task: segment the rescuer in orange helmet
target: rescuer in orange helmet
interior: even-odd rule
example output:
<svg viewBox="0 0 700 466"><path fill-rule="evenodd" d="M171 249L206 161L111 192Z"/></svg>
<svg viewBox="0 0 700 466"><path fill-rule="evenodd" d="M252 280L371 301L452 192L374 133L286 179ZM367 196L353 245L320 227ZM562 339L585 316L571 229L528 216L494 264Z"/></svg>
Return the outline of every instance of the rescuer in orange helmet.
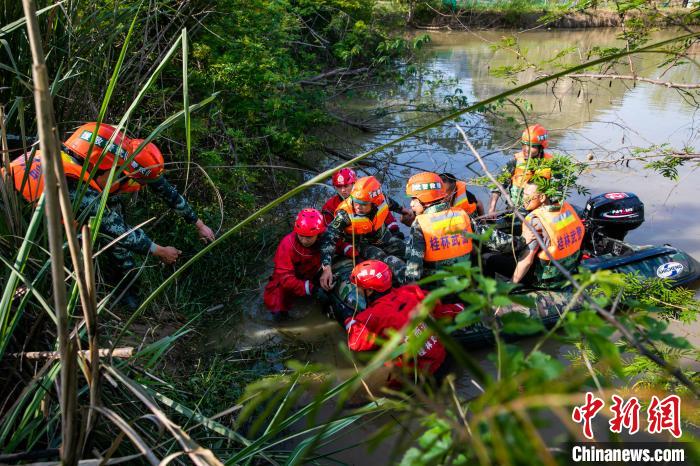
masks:
<svg viewBox="0 0 700 466"><path fill-rule="evenodd" d="M404 264L401 259L404 255L405 245L402 239L392 234L386 226L385 221L390 209L389 204L394 202L386 197L378 180L372 176L357 179L349 196L337 207L334 218L321 238L321 257L322 273L320 282L323 289L330 290L334 285L331 266L337 243L341 240L352 245L363 259L380 259L388 263L393 271L398 284L404 275Z"/></svg>
<svg viewBox="0 0 700 466"><path fill-rule="evenodd" d="M340 204L349 196L357 179L355 171L350 168L342 168L332 175L332 183L337 193L328 199L324 204L321 210L327 225L330 224L335 216L335 212ZM401 214L401 222L408 226L413 222L414 216L410 210L403 207L396 203L389 200L388 206L390 210L385 219L385 224L391 233L397 236L402 236L399 225L391 210ZM352 244L340 240L338 246L341 253L345 256L351 258L356 256L357 254Z"/></svg>
<svg viewBox="0 0 700 466"><path fill-rule="evenodd" d="M444 184L440 176L431 172L422 172L411 177L406 186L406 194L411 200L411 207L416 215L416 219L413 223L406 248L406 265L405 282L417 281L443 267L469 258L472 251L472 240L469 235L472 231L471 219L464 209L449 206Z"/></svg>
<svg viewBox="0 0 700 466"><path fill-rule="evenodd" d="M549 145L549 137L548 132L540 123L530 126L523 131L521 138L521 151L517 152L504 168L503 172L510 174L510 180L503 185L509 192L511 199L517 207L521 204L524 186L536 176L548 179L552 174L551 169L546 167L537 168L537 165L543 160L551 159L552 155L544 151ZM501 195L499 189L493 188L487 214L494 214L496 210L496 204Z"/></svg>
<svg viewBox="0 0 700 466"><path fill-rule="evenodd" d="M162 246L153 242L141 228L133 228L126 224L118 210L107 206L103 214L99 232L109 239L120 239L105 251L110 265L104 272L112 283L129 284L126 275L136 267L132 253L150 254L166 264L173 264L182 252L171 246ZM89 176L89 169L83 170L84 162L65 152L60 152L69 196L75 207L76 218L89 218L97 215L102 191L102 186ZM44 181L41 150L18 157L10 163L10 169L14 187L30 205L35 205L44 191ZM121 304L130 309L138 308L139 303L133 286L127 289L122 288ZM80 197L79 183L84 183L85 189Z"/></svg>
<svg viewBox="0 0 700 466"><path fill-rule="evenodd" d="M161 152L156 145L151 142L145 143L145 140L130 138L121 132L115 136L112 143L105 149L116 130L114 126L102 123L98 129L96 123L92 122L81 126L63 143L66 152L79 159L88 161L91 169L96 167L97 173L94 180L103 187L116 158L118 167L123 168L123 174L110 189L110 193L114 195L137 192L146 185L186 222L195 226L202 241L207 243L216 239L213 231L200 219L187 201L164 176L164 159ZM93 134L95 139L90 151ZM96 127L98 133L94 135Z"/></svg>

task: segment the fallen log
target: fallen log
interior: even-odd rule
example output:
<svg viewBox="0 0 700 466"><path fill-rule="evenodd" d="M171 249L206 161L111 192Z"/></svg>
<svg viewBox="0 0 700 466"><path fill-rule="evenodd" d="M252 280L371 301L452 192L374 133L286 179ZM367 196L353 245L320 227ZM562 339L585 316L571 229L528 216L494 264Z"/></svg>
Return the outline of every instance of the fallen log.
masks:
<svg viewBox="0 0 700 466"><path fill-rule="evenodd" d="M36 351L34 352L12 353L9 354L10 357L18 358L22 358L30 360L49 359L60 359L60 354L56 351ZM115 348L111 355L112 357L124 359L132 357L134 352L134 347L122 347L120 348ZM99 349L99 357L106 357L110 356L110 349ZM83 350L78 353L89 360L89 350Z"/></svg>

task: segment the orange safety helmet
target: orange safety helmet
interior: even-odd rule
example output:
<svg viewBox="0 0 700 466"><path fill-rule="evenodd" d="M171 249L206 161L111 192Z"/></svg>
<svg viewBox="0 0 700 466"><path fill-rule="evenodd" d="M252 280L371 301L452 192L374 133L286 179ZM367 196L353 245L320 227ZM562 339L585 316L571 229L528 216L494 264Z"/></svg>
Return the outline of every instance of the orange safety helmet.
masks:
<svg viewBox="0 0 700 466"><path fill-rule="evenodd" d="M378 260L367 260L353 267L350 278L350 282L363 289L369 289L381 292L385 292L391 287L392 281L392 274L390 269L386 263Z"/></svg>
<svg viewBox="0 0 700 466"><path fill-rule="evenodd" d="M359 178L356 182L350 194L351 201L363 204L372 203L379 206L384 201L384 197L380 182L373 176Z"/></svg>
<svg viewBox="0 0 700 466"><path fill-rule="evenodd" d="M90 146L90 141L94 134L97 122L90 122L82 125L64 142L64 146L71 152L80 158L88 160L91 166L97 165L99 170L111 169L115 155L121 160L120 164L130 156L131 152L131 139L126 136L124 132L120 132L114 139L105 152L103 157L102 153L109 140L113 135L116 129L114 126L104 123L99 125L92 150L88 153Z"/></svg>
<svg viewBox="0 0 700 466"><path fill-rule="evenodd" d="M447 194L442 180L438 174L431 172L423 172L412 176L408 181L406 188L406 196L417 199L423 204L432 204L445 198Z"/></svg>
<svg viewBox="0 0 700 466"><path fill-rule="evenodd" d="M138 180L151 181L158 179L164 173L164 159L161 152L154 143L149 142L139 151L129 165L124 171L125 175ZM144 139L131 139L130 153L134 153L137 149L144 141Z"/></svg>
<svg viewBox="0 0 700 466"><path fill-rule="evenodd" d="M521 141L523 145L534 146L540 146L544 148L548 148L548 132L543 126L539 124L535 124L530 126L524 130L521 137Z"/></svg>

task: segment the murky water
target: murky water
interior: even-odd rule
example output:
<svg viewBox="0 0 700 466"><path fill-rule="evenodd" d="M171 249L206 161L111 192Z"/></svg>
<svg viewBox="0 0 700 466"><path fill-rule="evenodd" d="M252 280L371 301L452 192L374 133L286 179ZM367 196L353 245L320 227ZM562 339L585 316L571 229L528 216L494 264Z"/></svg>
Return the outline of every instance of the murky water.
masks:
<svg viewBox="0 0 700 466"><path fill-rule="evenodd" d="M689 96L675 90L649 84L597 81L583 85L562 79L554 86L540 86L517 96L520 102L527 100L533 108L529 118L550 129L550 151L568 154L580 160L603 162L635 157L635 148L666 144L678 149L700 146L696 118L697 108ZM490 69L514 63L514 55L505 51L495 51L490 47L508 32L431 33L432 42L426 63L427 73L419 83L380 90L381 105L388 113L381 118L374 118L367 112L376 102L351 98L336 102L338 112L349 118L383 130L376 133L350 132L329 132L328 145L355 154L388 141L411 128L426 123L436 116L403 111L392 114L392 109L403 110L402 106L431 102L441 103L449 95L463 96L471 103L507 90L512 84L490 75ZM697 169L692 163L679 169L679 181L671 181L643 168L643 163L632 162L627 165L592 165L580 181L594 194L609 191L632 191L645 203L646 222L628 235L628 241L639 244L673 244L700 258L700 186ZM336 324L325 319L312 307L300 307L295 321L277 326L271 324L259 298L251 298L243 321L232 330L220 325L210 336L214 347L241 346L286 342L295 344L297 357L336 366L341 377L355 370L337 348L344 335ZM447 124L373 158L396 199L408 204L402 193L405 180L419 169L449 171L466 180L483 174L472 156L468 154L453 124ZM617 46L616 30L590 30L586 31L537 31L518 35L520 48L532 62L543 62L568 47L577 47L576 52L566 63L578 62L594 46ZM464 118L462 123L479 152L486 155L487 167L495 172L512 156L522 129L490 116L477 115ZM656 60L646 56L633 61L634 72L639 76L684 83L700 83L700 70L688 64L667 72L656 67ZM677 331L700 345L700 327L697 323L690 327L676 326ZM570 349L553 344L543 349L561 359ZM471 393L475 390L467 377L458 381L460 392ZM320 190L310 197L320 206L331 191ZM474 187L475 194L486 204L489 195L484 188ZM535 78L536 72L530 71L521 74L523 82ZM476 353L487 369L494 366L482 354ZM573 201L584 204L585 196L573 195ZM350 452L346 458L351 464L359 458ZM516 108L505 106L509 115L518 115ZM671 32L663 32L658 38L671 37ZM441 86L433 86L437 79L443 79ZM619 73L629 74L629 69L620 68ZM402 165L388 165L389 159Z"/></svg>

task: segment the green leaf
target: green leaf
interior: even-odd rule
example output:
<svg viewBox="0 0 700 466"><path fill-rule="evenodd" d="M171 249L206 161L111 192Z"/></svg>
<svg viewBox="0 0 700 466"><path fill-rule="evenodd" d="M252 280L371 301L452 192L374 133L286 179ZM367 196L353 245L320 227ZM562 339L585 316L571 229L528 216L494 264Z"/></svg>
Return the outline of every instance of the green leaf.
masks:
<svg viewBox="0 0 700 466"><path fill-rule="evenodd" d="M499 307L508 306L512 304L512 300L507 296L502 295L498 295L494 297L492 301L493 305Z"/></svg>
<svg viewBox="0 0 700 466"><path fill-rule="evenodd" d="M544 331L544 326L539 318L532 318L521 313L517 312L511 312L501 317L501 321L503 325L502 330L505 333L519 335L532 335Z"/></svg>
<svg viewBox="0 0 700 466"><path fill-rule="evenodd" d="M528 308L534 308L536 305L536 300L532 297L528 295L518 294L513 294L509 296L509 297L512 302Z"/></svg>

